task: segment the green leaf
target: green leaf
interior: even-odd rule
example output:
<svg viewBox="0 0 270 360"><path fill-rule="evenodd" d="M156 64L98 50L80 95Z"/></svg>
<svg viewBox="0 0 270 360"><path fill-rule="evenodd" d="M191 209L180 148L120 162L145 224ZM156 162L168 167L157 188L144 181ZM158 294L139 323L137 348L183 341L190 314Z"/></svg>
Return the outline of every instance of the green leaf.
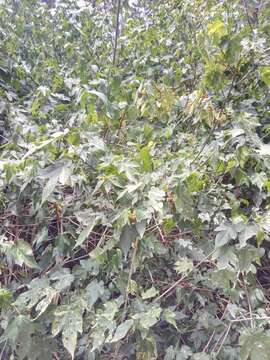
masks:
<svg viewBox="0 0 270 360"><path fill-rule="evenodd" d="M230 240L232 240L236 239L237 235L237 231L235 229L234 225L230 225L223 225L221 226L216 230L220 230L216 236L215 241L215 247L217 248L229 243Z"/></svg>
<svg viewBox="0 0 270 360"><path fill-rule="evenodd" d="M178 329L176 322L176 315L171 309L167 308L163 311L162 316L163 317L165 321L174 326L177 331Z"/></svg>
<svg viewBox="0 0 270 360"><path fill-rule="evenodd" d="M59 294L56 290L49 286L49 282L48 279L33 279L29 285L29 289L18 296L14 304L15 304L16 308L20 310L24 310L31 311L35 309L34 315L36 315L36 319L44 313L55 298Z"/></svg>
<svg viewBox="0 0 270 360"><path fill-rule="evenodd" d="M20 359L24 359L29 353L31 349L32 335L36 332L35 325L25 316L20 314L10 322L5 330L3 335L0 338L0 343L7 341L11 344L14 351L16 350L16 352Z"/></svg>
<svg viewBox="0 0 270 360"><path fill-rule="evenodd" d="M50 288L46 288L48 289L43 289L43 291L39 294L40 298L39 300L40 300L37 304L35 308L35 310L37 313L36 319L42 315L53 301L58 294L57 292Z"/></svg>
<svg viewBox="0 0 270 360"><path fill-rule="evenodd" d="M122 230L120 237L120 241L119 244L125 256L126 257L129 251L134 240L137 238L138 234L135 226L134 225L130 226L131 225L125 225Z"/></svg>
<svg viewBox="0 0 270 360"><path fill-rule="evenodd" d="M57 162L57 163L42 170L40 174L41 176L49 179L46 184L43 190L42 197L42 204L47 200L54 190L59 181L62 185L66 185L72 171L73 165L68 162Z"/></svg>
<svg viewBox="0 0 270 360"><path fill-rule="evenodd" d="M31 268L38 269L39 269L39 267L36 262L33 256L33 252L31 247L28 243L23 240L17 240L19 241L15 242L9 250L9 253L12 257L17 265L21 266L25 265Z"/></svg>
<svg viewBox="0 0 270 360"><path fill-rule="evenodd" d="M165 198L165 192L156 187L151 187L151 188L148 194L149 202L151 206L155 211L159 212L162 210L163 206L163 202Z"/></svg>
<svg viewBox="0 0 270 360"><path fill-rule="evenodd" d="M192 197L188 191L186 187L181 184L181 185L178 186L175 198L175 206L177 211L181 217L181 218L185 219L189 219L193 218L194 214L194 201Z"/></svg>
<svg viewBox="0 0 270 360"><path fill-rule="evenodd" d="M75 248L82 245L84 242L89 236L97 222L97 219L95 218L93 218L91 223L86 227L83 230L80 234L77 240L76 241L74 248Z"/></svg>
<svg viewBox="0 0 270 360"><path fill-rule="evenodd" d="M247 331L242 334L240 338L241 351L240 352L241 360L259 360L257 359L264 360L269 360L270 342L270 338L267 334L263 333L263 330L259 329L255 329L252 331Z"/></svg>
<svg viewBox="0 0 270 360"><path fill-rule="evenodd" d="M214 91L218 91L222 89L224 85L224 68L223 66L219 64L210 63L206 65L205 74L205 84L209 89L213 89Z"/></svg>
<svg viewBox="0 0 270 360"><path fill-rule="evenodd" d="M260 149L258 151L260 155L265 156L270 156L270 145L268 144L262 144L260 147Z"/></svg>
<svg viewBox="0 0 270 360"><path fill-rule="evenodd" d="M98 91L94 90L90 90L92 91L88 91L90 92L88 93L96 96L102 100L103 102L103 103L107 104L108 101L106 96L102 93Z"/></svg>
<svg viewBox="0 0 270 360"><path fill-rule="evenodd" d="M224 22L221 20L215 20L215 21L209 24L208 25L208 35L213 37L219 39L227 34L227 31Z"/></svg>
<svg viewBox="0 0 270 360"><path fill-rule="evenodd" d="M22 157L22 160L24 160L39 150L52 143L62 138L66 135L67 135L69 131L70 130L66 129L62 132L60 132L60 131L53 134L51 138L40 143L42 144L38 145L35 145L31 144L31 145L28 152Z"/></svg>
<svg viewBox="0 0 270 360"><path fill-rule="evenodd" d="M7 290L2 288L0 288L0 311L7 306L10 302L12 298L12 294Z"/></svg>
<svg viewBox="0 0 270 360"><path fill-rule="evenodd" d="M134 320L130 319L131 320L127 320L118 326L115 332L113 337L110 341L111 343L116 342L117 342L125 337L130 329L131 329L134 323Z"/></svg>
<svg viewBox="0 0 270 360"><path fill-rule="evenodd" d="M103 295L105 291L104 287L103 282L98 282L95 278L94 280L90 282L86 288L86 293L85 297L88 304L88 308L91 309L98 299Z"/></svg>
<svg viewBox="0 0 270 360"><path fill-rule="evenodd" d="M158 322L162 311L160 307L152 306L148 311L136 314L131 317L135 320L139 320L139 325L142 329L147 330L153 326Z"/></svg>
<svg viewBox="0 0 270 360"><path fill-rule="evenodd" d="M198 173L194 172L192 173L191 173L187 179L186 179L188 191L191 193L195 193L203 189L204 185L204 181L202 180L201 179Z"/></svg>
<svg viewBox="0 0 270 360"><path fill-rule="evenodd" d="M54 320L52 326L52 332L53 336L55 336L62 332L62 341L64 346L68 351L74 360L74 355L77 343L77 337L78 333L82 333L83 320L82 315L83 317L84 306L82 302L78 301L76 303L69 305L63 305L59 306L54 313Z"/></svg>
<svg viewBox="0 0 270 360"><path fill-rule="evenodd" d="M244 272L249 273L249 272L256 273L257 270L254 264L255 263L260 264L260 256L259 249L251 245L246 245L246 246L240 249L239 249L238 253L239 261L239 267L240 271Z"/></svg>
<svg viewBox="0 0 270 360"><path fill-rule="evenodd" d="M69 269L63 268L62 269L54 272L50 275L50 280L53 281L53 288L60 292L69 288L73 282L75 278L73 274L71 274Z"/></svg>
<svg viewBox="0 0 270 360"><path fill-rule="evenodd" d="M247 225L241 233L240 232L239 239L240 247L244 247L249 239L257 235L259 228L255 225Z"/></svg>
<svg viewBox="0 0 270 360"><path fill-rule="evenodd" d="M43 187L42 198L42 204L48 199L54 190L58 182L58 177L51 177L47 182L44 188Z"/></svg>
<svg viewBox="0 0 270 360"><path fill-rule="evenodd" d="M141 222L137 222L136 225L135 223L136 229L141 239L142 237L143 239L143 236L145 232L147 223L145 222L147 221L139 221Z"/></svg>
<svg viewBox="0 0 270 360"><path fill-rule="evenodd" d="M222 289L225 289L230 290L231 288L231 284L235 282L236 280L236 275L234 271L227 269L223 269L221 270L213 271L211 275L211 280L214 285Z"/></svg>

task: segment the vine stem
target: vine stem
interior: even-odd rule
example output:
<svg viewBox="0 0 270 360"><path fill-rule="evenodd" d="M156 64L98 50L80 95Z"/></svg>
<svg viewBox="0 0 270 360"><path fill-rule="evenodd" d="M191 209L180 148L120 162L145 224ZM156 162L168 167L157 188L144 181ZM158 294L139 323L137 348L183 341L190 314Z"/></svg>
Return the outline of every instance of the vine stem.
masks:
<svg viewBox="0 0 270 360"><path fill-rule="evenodd" d="M122 315L121 319L121 323L123 323L125 319L127 310L128 300L129 294L129 290L131 279L134 269L134 265L136 257L138 246L139 241L139 237L137 237L134 243L132 257L129 272L128 276L128 280L125 292L124 302L124 306ZM118 342L115 349L113 359L117 360L119 351L121 345L120 342Z"/></svg>
<svg viewBox="0 0 270 360"><path fill-rule="evenodd" d="M125 299L124 306L123 319L121 320L124 320L125 314L127 307L128 302L129 290L131 279L133 273L135 260L137 252L138 245L139 239L139 237L137 237L134 243L134 247L132 256L130 268L128 277L128 281L125 293Z"/></svg>

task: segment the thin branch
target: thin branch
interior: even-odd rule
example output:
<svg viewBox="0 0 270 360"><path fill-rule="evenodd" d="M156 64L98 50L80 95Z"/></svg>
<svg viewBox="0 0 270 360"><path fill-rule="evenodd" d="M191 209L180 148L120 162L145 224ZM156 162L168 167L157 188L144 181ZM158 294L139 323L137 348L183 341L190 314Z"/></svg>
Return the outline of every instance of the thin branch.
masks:
<svg viewBox="0 0 270 360"><path fill-rule="evenodd" d="M7 340L6 340L2 349L0 356L0 360L4 359L3 354L4 356L4 352L7 344Z"/></svg>
<svg viewBox="0 0 270 360"><path fill-rule="evenodd" d="M163 244L166 243L166 239L165 239L161 229L158 223L157 222L156 218L154 218L154 219L156 226L161 238Z"/></svg>
<svg viewBox="0 0 270 360"><path fill-rule="evenodd" d="M127 284L124 297L124 305L123 312L121 318L121 323L124 321L126 316L128 303L129 296L129 292L130 284L132 279L132 275L134 271L134 266L137 253L138 246L139 242L139 237L137 237L134 243L133 250L130 267L129 271ZM114 353L113 359L118 359L118 354L120 349L121 343L122 342L118 342L116 345Z"/></svg>
<svg viewBox="0 0 270 360"><path fill-rule="evenodd" d="M191 270L185 275L183 276L172 285L165 291L163 293L153 300L153 303L155 303L161 299L169 293L178 285L192 273L192 271L196 269L202 264L215 253L216 249L215 249L202 260Z"/></svg>
<svg viewBox="0 0 270 360"><path fill-rule="evenodd" d="M268 316L260 317L256 317L252 316L254 317L240 318L230 320L231 323L238 322L248 321L255 320L262 321L266 320L270 320L270 317Z"/></svg>
<svg viewBox="0 0 270 360"><path fill-rule="evenodd" d="M251 30L253 34L254 30L251 19L249 14L248 9L247 1L245 0L243 0L244 10L245 8L246 15L250 29L251 29Z"/></svg>
<svg viewBox="0 0 270 360"><path fill-rule="evenodd" d="M119 34L119 24L120 14L121 4L121 0L118 0L117 11L116 27L115 32L114 50L113 53L113 63L114 67L116 65L117 55L117 49Z"/></svg>
<svg viewBox="0 0 270 360"><path fill-rule="evenodd" d="M251 328L254 328L255 327L253 318L252 313L252 308L249 295L245 281L244 279L244 285L246 297L248 305L250 317L251 318L250 322L251 324Z"/></svg>
<svg viewBox="0 0 270 360"><path fill-rule="evenodd" d="M203 353L206 353L209 346L215 334L216 330L213 330L213 331L208 341L203 350Z"/></svg>
<svg viewBox="0 0 270 360"><path fill-rule="evenodd" d="M231 328L231 323L230 323L224 336L218 349L216 353L215 354L214 359L216 359L219 353L220 352L223 345L227 338Z"/></svg>

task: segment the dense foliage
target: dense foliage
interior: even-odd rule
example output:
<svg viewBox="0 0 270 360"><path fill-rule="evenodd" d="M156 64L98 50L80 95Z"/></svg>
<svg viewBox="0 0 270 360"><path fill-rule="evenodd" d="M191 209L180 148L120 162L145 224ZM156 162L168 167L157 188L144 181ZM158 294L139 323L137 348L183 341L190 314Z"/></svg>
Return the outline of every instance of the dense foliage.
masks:
<svg viewBox="0 0 270 360"><path fill-rule="evenodd" d="M270 8L267 0L258 3L242 0L66 1L1 0L0 5L0 210L0 359L38 360L61 359L134 359L143 360L270 359L269 295L270 185Z"/></svg>

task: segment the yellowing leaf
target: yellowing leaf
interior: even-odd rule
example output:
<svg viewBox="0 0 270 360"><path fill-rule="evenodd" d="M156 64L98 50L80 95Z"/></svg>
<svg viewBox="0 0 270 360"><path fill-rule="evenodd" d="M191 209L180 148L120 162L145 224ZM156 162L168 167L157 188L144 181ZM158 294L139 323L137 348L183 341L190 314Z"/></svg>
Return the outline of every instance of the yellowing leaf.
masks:
<svg viewBox="0 0 270 360"><path fill-rule="evenodd" d="M144 172L151 172L152 170L152 159L148 148L147 146L143 148L142 148L140 152L140 159L142 164L142 168Z"/></svg>
<svg viewBox="0 0 270 360"><path fill-rule="evenodd" d="M220 20L216 20L208 25L208 30L207 32L210 37L213 37L219 39L227 34L227 31L224 22Z"/></svg>
<svg viewBox="0 0 270 360"><path fill-rule="evenodd" d="M152 286L152 287L147 290L148 291L143 292L141 296L143 297L141 298L145 300L148 299L155 297L158 293L159 292L155 289L156 288Z"/></svg>
<svg viewBox="0 0 270 360"><path fill-rule="evenodd" d="M270 87L270 66L260 67L260 72L261 78L266 85Z"/></svg>
<svg viewBox="0 0 270 360"><path fill-rule="evenodd" d="M175 265L175 269L178 273L185 274L186 274L193 269L193 261L185 257L177 261L176 261Z"/></svg>

